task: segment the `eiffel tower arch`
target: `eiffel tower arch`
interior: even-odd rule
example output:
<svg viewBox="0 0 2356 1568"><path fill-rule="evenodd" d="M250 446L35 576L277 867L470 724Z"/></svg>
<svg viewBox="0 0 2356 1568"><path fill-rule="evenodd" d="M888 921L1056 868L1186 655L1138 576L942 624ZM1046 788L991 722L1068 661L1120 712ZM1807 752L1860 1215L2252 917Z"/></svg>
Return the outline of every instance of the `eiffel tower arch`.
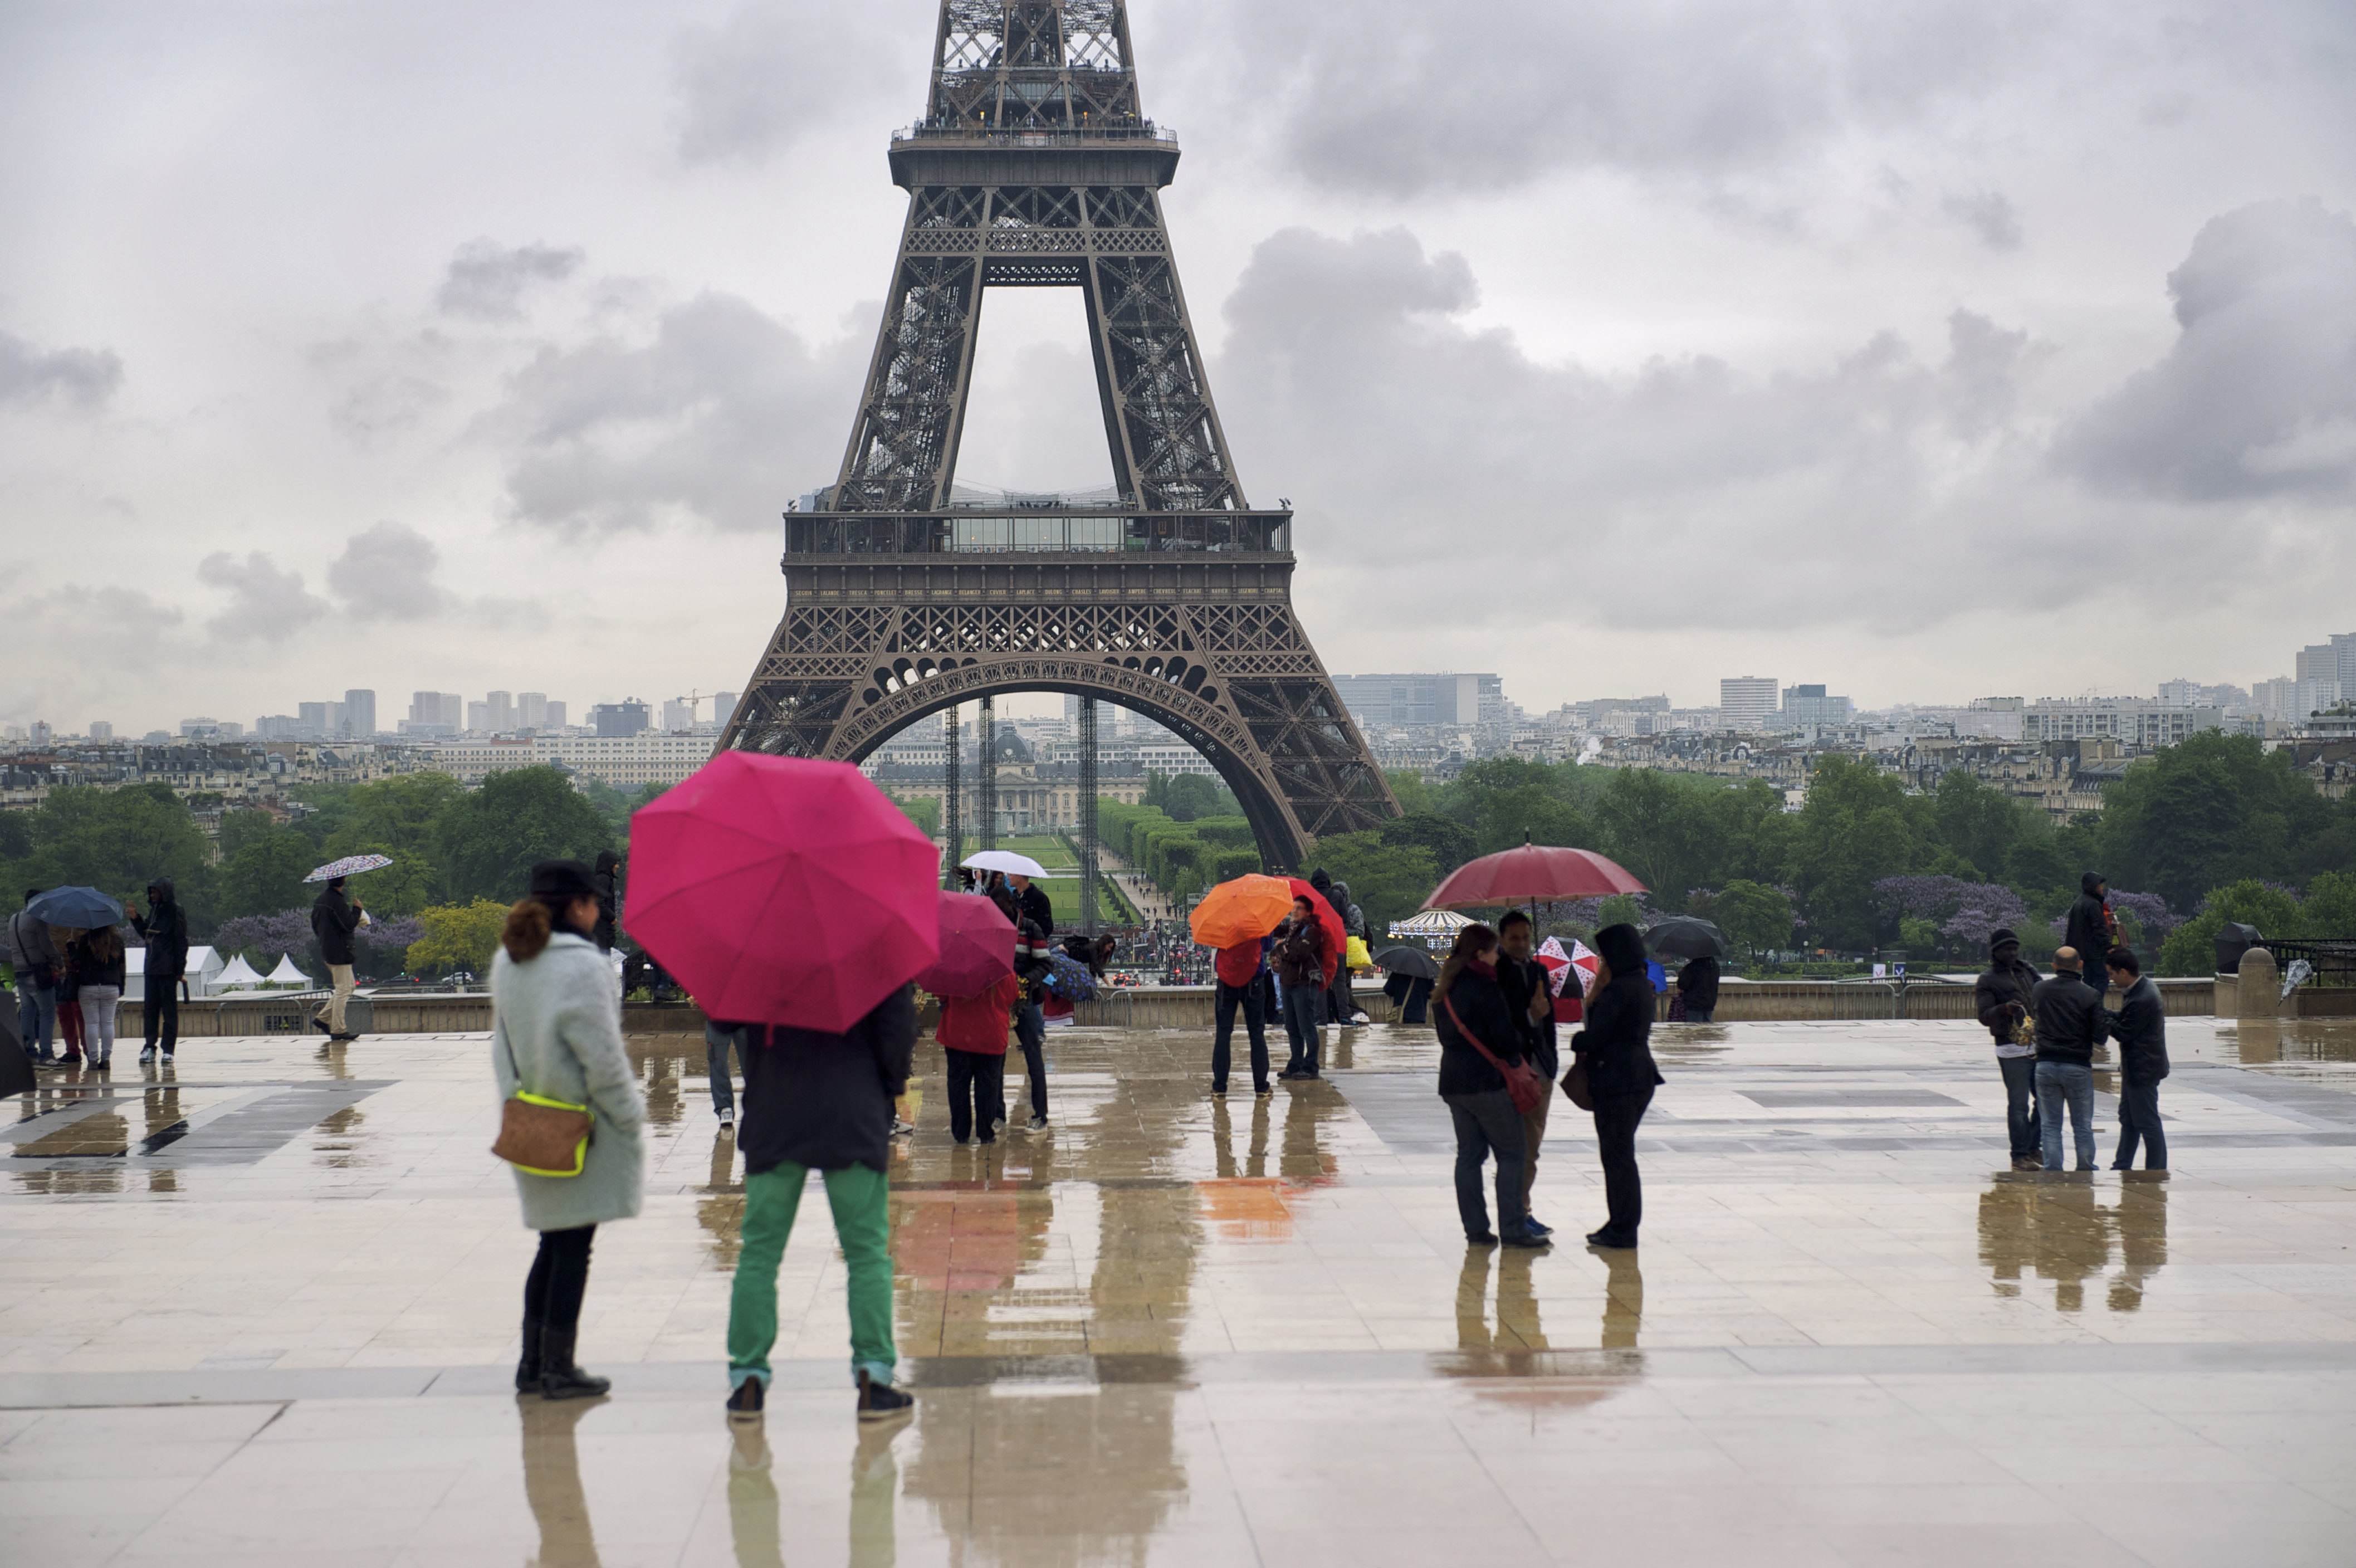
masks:
<svg viewBox="0 0 2356 1568"><path fill-rule="evenodd" d="M855 762L926 714L991 693L1044 690L1093 696L1143 713L1198 746L1240 800L1269 869L1291 868L1319 836L1375 827L1399 810L1292 609L1291 510L1254 509L1245 500L1210 392L1158 199L1180 156L1174 136L1142 115L1123 0L942 0L926 117L893 137L889 165L911 199L880 333L837 482L786 521L787 610L725 728L721 746ZM1116 485L1110 499L1012 495L978 500L951 489L986 291L1043 285L1081 290Z"/></svg>

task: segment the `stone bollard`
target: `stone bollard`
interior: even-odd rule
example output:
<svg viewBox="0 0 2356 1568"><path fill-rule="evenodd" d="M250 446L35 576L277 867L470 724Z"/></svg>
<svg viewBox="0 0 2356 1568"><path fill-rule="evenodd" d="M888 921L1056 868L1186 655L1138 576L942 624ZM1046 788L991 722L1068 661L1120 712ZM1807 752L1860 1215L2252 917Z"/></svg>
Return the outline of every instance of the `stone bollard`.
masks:
<svg viewBox="0 0 2356 1568"><path fill-rule="evenodd" d="M2272 1018L2279 1015L2281 1009L2278 972L2273 954L2263 947L2250 947L2241 958L2235 992L2235 1016L2245 1018Z"/></svg>

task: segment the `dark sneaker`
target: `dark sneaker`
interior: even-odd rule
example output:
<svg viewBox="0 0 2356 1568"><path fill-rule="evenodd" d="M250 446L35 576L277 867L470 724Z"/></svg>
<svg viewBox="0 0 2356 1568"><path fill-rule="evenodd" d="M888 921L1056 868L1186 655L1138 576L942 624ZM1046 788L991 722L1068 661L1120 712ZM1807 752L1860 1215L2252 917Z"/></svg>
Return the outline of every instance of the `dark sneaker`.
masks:
<svg viewBox="0 0 2356 1568"><path fill-rule="evenodd" d="M1633 1250L1637 1244L1633 1236L1622 1237L1605 1229L1589 1234L1585 1240L1589 1245L1608 1250Z"/></svg>
<svg viewBox="0 0 2356 1568"><path fill-rule="evenodd" d="M1552 1228L1532 1218L1526 1218L1525 1223L1525 1229L1531 1234L1543 1238L1552 1235Z"/></svg>
<svg viewBox="0 0 2356 1568"><path fill-rule="evenodd" d="M1264 1099L1270 1098L1273 1092L1272 1086L1265 1082L1255 1084L1254 1094L1256 1099Z"/></svg>
<svg viewBox="0 0 2356 1568"><path fill-rule="evenodd" d="M139 1056L140 1062L144 1064L152 1062L156 1056L155 1047L151 1045L144 1047Z"/></svg>
<svg viewBox="0 0 2356 1568"><path fill-rule="evenodd" d="M330 1026L323 1017L315 1017L312 1021L312 1026L323 1034L331 1034Z"/></svg>
<svg viewBox="0 0 2356 1568"><path fill-rule="evenodd" d="M858 1420L862 1422L877 1422L888 1420L909 1413L913 1407L913 1397L894 1388L890 1384L873 1382L864 1371L859 1374Z"/></svg>
<svg viewBox="0 0 2356 1568"><path fill-rule="evenodd" d="M1551 1245L1547 1238L1525 1230L1503 1232L1500 1237L1502 1244L1508 1247L1529 1249L1546 1248Z"/></svg>
<svg viewBox="0 0 2356 1568"><path fill-rule="evenodd" d="M1489 1246L1497 1244L1498 1239L1494 1233L1487 1230L1469 1233L1466 1239L1469 1246Z"/></svg>
<svg viewBox="0 0 2356 1568"><path fill-rule="evenodd" d="M1222 1083L1213 1085L1211 1092L1215 1097L1225 1098L1228 1092L1227 1085Z"/></svg>
<svg viewBox="0 0 2356 1568"><path fill-rule="evenodd" d="M733 1134L735 1123L733 1115L723 1114L720 1117L718 1130L722 1134Z"/></svg>
<svg viewBox="0 0 2356 1568"><path fill-rule="evenodd" d="M1048 1118L1044 1115L1033 1115L1028 1122L1028 1130L1034 1133L1045 1131L1049 1124Z"/></svg>
<svg viewBox="0 0 2356 1568"><path fill-rule="evenodd" d="M747 1423L761 1421L764 1415L766 1383L758 1375L748 1378L733 1391L726 1402L727 1418L734 1423Z"/></svg>

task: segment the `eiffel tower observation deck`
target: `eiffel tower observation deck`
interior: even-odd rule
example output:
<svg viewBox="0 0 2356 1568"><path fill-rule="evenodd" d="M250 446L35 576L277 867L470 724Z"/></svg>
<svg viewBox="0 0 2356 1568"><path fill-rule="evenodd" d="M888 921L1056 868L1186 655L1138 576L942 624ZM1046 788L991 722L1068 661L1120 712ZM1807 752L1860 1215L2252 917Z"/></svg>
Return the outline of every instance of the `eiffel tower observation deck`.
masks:
<svg viewBox="0 0 2356 1568"><path fill-rule="evenodd" d="M1291 607L1292 512L1248 505L1212 398L1159 200L1180 160L1175 136L1143 115L1122 0L943 0L926 115L891 140L891 175L911 198L878 341L837 480L786 520L787 610L723 736L723 746L855 762L909 724L963 702L1014 691L1060 691L1117 703L1148 715L1197 746L1237 796L1270 869L1291 867L1317 837L1372 828L1399 811ZM1115 484L1086 494L984 492L954 483L984 295L992 287L1070 287L1081 290Z"/></svg>

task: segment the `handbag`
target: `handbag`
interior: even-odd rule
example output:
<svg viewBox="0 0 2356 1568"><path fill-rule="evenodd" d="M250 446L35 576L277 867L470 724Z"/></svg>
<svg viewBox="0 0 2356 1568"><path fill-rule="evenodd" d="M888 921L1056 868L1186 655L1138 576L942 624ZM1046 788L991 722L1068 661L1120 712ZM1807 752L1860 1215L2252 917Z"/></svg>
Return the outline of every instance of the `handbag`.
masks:
<svg viewBox="0 0 2356 1568"><path fill-rule="evenodd" d="M1462 1022L1453 1005L1452 997L1443 996L1442 1003L1462 1038L1471 1044L1503 1077L1511 1100L1517 1112L1526 1114L1544 1102L1547 1092L1545 1080L1526 1060L1508 1065L1486 1047Z"/></svg>
<svg viewBox="0 0 2356 1568"><path fill-rule="evenodd" d="M570 1177L581 1175L594 1118L590 1108L519 1090L503 1102L500 1130L490 1152L527 1174L550 1177ZM512 1069L521 1081L510 1044L503 1028L498 1033Z"/></svg>
<svg viewBox="0 0 2356 1568"><path fill-rule="evenodd" d="M1354 935L1348 938L1345 946L1345 965L1354 971L1372 967L1372 960L1366 941L1364 938Z"/></svg>
<svg viewBox="0 0 2356 1568"><path fill-rule="evenodd" d="M1594 1111L1594 1098L1587 1057L1583 1052L1575 1054L1573 1064L1563 1079L1561 1084L1563 1092L1579 1110L1589 1112Z"/></svg>
<svg viewBox="0 0 2356 1568"><path fill-rule="evenodd" d="M1665 1022L1683 1022L1687 1020L1687 1013L1685 993L1678 992L1672 994L1668 1003Z"/></svg>

